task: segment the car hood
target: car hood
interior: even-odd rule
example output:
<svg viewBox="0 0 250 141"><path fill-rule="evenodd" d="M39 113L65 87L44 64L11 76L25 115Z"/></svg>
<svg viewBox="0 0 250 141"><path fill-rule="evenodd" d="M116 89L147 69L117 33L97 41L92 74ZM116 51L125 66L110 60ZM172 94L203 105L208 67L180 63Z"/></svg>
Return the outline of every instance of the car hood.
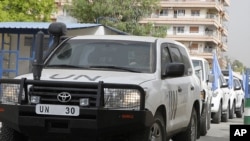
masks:
<svg viewBox="0 0 250 141"><path fill-rule="evenodd" d="M45 80L64 81L85 82L97 82L102 81L105 83L111 83L130 84L136 84L138 85L142 83L156 79L155 75L154 74L144 73L124 72L110 71L106 71L100 70L102 71L94 70L77 70L63 69L65 70L59 69L43 69L41 76L41 80ZM19 76L16 78L18 79L22 78L33 79L33 74L31 73Z"/></svg>

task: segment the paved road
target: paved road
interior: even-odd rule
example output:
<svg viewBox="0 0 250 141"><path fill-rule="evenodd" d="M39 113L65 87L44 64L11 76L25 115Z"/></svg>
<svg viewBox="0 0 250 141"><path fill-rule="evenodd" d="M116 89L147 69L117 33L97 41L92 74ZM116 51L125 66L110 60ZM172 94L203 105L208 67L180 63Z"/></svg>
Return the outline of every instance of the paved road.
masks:
<svg viewBox="0 0 250 141"><path fill-rule="evenodd" d="M231 140L229 139L230 135L229 137L230 132L229 134L230 125L235 124L243 124L243 121L244 115L243 118L239 118L229 119L229 121L227 122L222 122L219 124L213 124L212 122L211 127L206 136L202 136L198 141L227 141ZM1 121L0 123L0 129L1 127Z"/></svg>
<svg viewBox="0 0 250 141"><path fill-rule="evenodd" d="M235 124L242 124L244 123L244 119L243 121L244 115L243 117L243 118L237 118L231 119L230 118L228 122L222 122L219 124L213 124L212 122L211 127L206 136L202 136L198 141L229 141L230 139L230 133L229 128L230 130L230 125Z"/></svg>

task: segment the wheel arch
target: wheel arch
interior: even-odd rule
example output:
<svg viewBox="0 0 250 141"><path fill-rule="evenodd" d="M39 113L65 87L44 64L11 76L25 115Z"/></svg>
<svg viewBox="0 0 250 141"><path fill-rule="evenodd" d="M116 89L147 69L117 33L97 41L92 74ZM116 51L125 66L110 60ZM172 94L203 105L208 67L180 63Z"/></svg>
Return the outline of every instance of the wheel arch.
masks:
<svg viewBox="0 0 250 141"><path fill-rule="evenodd" d="M160 105L156 110L155 115L157 113L161 113L164 119L165 128L166 126L167 128L166 123L167 125L167 121L166 117L167 119L166 111L166 107L164 105Z"/></svg>

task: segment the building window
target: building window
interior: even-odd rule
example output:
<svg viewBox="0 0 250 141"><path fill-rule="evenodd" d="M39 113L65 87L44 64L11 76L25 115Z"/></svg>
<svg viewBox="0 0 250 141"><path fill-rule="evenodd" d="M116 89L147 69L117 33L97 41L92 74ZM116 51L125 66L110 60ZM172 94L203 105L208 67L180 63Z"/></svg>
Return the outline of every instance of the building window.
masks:
<svg viewBox="0 0 250 141"><path fill-rule="evenodd" d="M33 42L34 42L33 37L26 36L24 40L24 46L27 46L31 47ZM46 47L48 47L49 43L49 37L44 37L43 41L43 45Z"/></svg>
<svg viewBox="0 0 250 141"><path fill-rule="evenodd" d="M181 9L176 12L178 12L177 15L180 16L185 16L185 10L181 10Z"/></svg>
<svg viewBox="0 0 250 141"><path fill-rule="evenodd" d="M191 16L200 16L200 10L191 10Z"/></svg>
<svg viewBox="0 0 250 141"><path fill-rule="evenodd" d="M191 47L190 45L190 50L191 52L195 52L198 51L198 43L192 43Z"/></svg>
<svg viewBox="0 0 250 141"><path fill-rule="evenodd" d="M177 27L177 33L184 33L184 27Z"/></svg>
<svg viewBox="0 0 250 141"><path fill-rule="evenodd" d="M199 31L199 27L190 27L190 33L198 33Z"/></svg>
<svg viewBox="0 0 250 141"><path fill-rule="evenodd" d="M162 9L160 12L160 16L168 16L168 10L166 9Z"/></svg>

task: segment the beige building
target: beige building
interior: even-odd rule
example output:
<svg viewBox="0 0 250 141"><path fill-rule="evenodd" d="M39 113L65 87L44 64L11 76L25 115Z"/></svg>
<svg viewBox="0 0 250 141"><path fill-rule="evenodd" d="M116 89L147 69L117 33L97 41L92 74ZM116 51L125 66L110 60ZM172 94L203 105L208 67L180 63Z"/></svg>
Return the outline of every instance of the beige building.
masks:
<svg viewBox="0 0 250 141"><path fill-rule="evenodd" d="M226 7L230 5L230 0L161 0L160 4L161 6L161 10L159 10L147 17L141 20L141 23L152 22L157 26L166 25L168 26L167 37L181 42L187 46L191 55L203 57L209 61L209 63L212 63L213 52L216 52L221 66L223 68L225 68L227 64L224 58L223 53L227 51L227 41L228 31L227 27L225 23L229 20L229 16L227 12Z"/></svg>
<svg viewBox="0 0 250 141"><path fill-rule="evenodd" d="M229 16L226 9L230 4L230 0L161 0L160 2L161 10L156 11L147 17L141 20L140 23L144 23L151 22L155 24L155 26L167 25L169 27L167 31L167 37L181 42L187 46L191 55L195 56L199 56L204 58L208 60L211 65L212 62L213 52L216 52L221 66L223 68L225 68L227 64L223 54L227 51L227 41L228 31L227 27L225 23L229 20ZM71 3L71 0L55 0L58 10L55 14L55 20L57 15L62 15L67 16L67 13L63 7L63 5Z"/></svg>

